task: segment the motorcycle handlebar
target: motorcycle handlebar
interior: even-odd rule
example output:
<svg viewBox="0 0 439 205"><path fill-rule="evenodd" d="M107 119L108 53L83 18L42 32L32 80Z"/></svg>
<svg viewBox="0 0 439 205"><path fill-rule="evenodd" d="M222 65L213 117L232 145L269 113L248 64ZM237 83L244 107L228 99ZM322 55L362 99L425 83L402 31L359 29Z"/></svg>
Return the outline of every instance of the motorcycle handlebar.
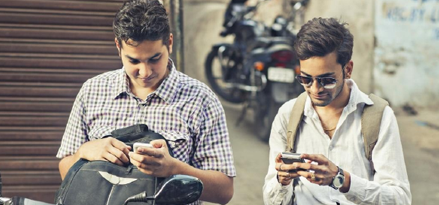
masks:
<svg viewBox="0 0 439 205"><path fill-rule="evenodd" d="M309 0L290 0L290 5L293 6L297 3L301 3L302 6L306 6L309 2Z"/></svg>

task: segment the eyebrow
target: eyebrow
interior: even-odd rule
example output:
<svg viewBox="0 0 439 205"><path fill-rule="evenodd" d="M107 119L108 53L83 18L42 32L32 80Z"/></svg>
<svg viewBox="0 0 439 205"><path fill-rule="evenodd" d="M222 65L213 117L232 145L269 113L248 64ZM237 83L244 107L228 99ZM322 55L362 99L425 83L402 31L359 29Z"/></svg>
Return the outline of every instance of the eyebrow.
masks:
<svg viewBox="0 0 439 205"><path fill-rule="evenodd" d="M159 53L154 54L152 57L148 58L148 60L151 59L155 58L161 55L162 53L159 52ZM139 61L141 60L132 57L128 55L124 55L131 60L135 60Z"/></svg>
<svg viewBox="0 0 439 205"><path fill-rule="evenodd" d="M325 73L314 77L324 77L331 76L335 74L335 72L328 72L330 73ZM300 72L309 77L312 77L312 75L308 74L305 72L302 71Z"/></svg>

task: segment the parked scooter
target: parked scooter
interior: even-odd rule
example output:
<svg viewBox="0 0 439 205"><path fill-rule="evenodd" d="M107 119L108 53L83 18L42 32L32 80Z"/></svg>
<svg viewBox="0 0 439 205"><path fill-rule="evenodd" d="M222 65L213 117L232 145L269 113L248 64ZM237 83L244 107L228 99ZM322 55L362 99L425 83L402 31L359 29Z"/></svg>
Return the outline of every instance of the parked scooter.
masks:
<svg viewBox="0 0 439 205"><path fill-rule="evenodd" d="M295 76L299 74L299 70L298 61L292 50L292 42L293 38L285 35L281 35L273 36L273 27L268 27L253 19L255 12L260 4L266 1L258 1L257 6L246 7L236 12L233 17L226 25L225 30L220 34L224 36L233 34L235 38L233 44L225 43L215 44L206 59L205 66L205 71L207 79L213 90L223 99L232 103L244 103L244 107L240 116L237 122L238 125L245 116L248 109L252 109L255 115L254 120L256 132L259 138L265 141L268 141L273 120L280 106L285 102L303 92L303 88L299 83L294 81Z"/></svg>
<svg viewBox="0 0 439 205"><path fill-rule="evenodd" d="M147 192L143 192L136 195L130 197L125 201L124 205L128 205L135 202L153 202L152 204L187 204L192 203L198 200L201 195L203 189L203 185L201 181L197 178L191 176L185 175L174 175L167 178L157 187L156 192L153 196L147 196ZM29 199L21 197L5 198L0 197L0 205L54 205Z"/></svg>

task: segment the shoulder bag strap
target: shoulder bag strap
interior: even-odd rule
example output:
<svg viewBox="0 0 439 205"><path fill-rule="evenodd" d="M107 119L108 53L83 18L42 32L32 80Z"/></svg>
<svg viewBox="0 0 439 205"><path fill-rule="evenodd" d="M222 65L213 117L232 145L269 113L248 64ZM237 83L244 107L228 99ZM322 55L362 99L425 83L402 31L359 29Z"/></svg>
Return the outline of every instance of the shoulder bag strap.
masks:
<svg viewBox="0 0 439 205"><path fill-rule="evenodd" d="M287 142L286 151L289 151L295 153L296 151L295 142L297 131L303 118L304 107L306 102L307 94L306 92L302 92L304 93L300 94L298 98L297 98L290 115L289 122L287 128Z"/></svg>
<svg viewBox="0 0 439 205"><path fill-rule="evenodd" d="M374 103L373 105L365 105L362 116L361 122L362 128L361 126L361 131L363 135L365 150L366 157L370 162L372 159L372 151L378 139L380 128L381 121L384 110L387 105L388 107L388 102L385 100L373 94L370 94L369 97Z"/></svg>

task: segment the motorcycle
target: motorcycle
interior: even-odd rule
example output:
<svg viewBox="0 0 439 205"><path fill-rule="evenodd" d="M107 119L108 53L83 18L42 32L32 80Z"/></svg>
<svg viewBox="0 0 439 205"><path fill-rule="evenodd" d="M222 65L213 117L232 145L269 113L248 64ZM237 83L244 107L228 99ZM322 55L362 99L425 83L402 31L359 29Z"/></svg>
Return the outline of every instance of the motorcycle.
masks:
<svg viewBox="0 0 439 205"><path fill-rule="evenodd" d="M124 205L128 205L133 202L153 202L153 204L187 204L192 203L199 199L201 195L203 189L203 185L201 181L197 178L191 176L185 175L174 175L167 178L158 186L154 195L148 197L146 191L130 197L125 201ZM48 203L37 201L22 197L5 198L0 196L0 205L54 205Z"/></svg>
<svg viewBox="0 0 439 205"><path fill-rule="evenodd" d="M303 91L303 87L297 82L295 82L295 76L300 73L298 61L293 51L292 46L294 38L278 30L284 28L275 23L272 27L268 27L253 19L255 13L260 4L266 1L258 1L255 6L243 7L235 12L232 19L225 26L225 30L220 35L224 37L233 34L235 38L233 43L220 43L213 46L205 61L205 72L207 80L213 91L226 101L233 103L243 103L244 105L240 116L237 121L237 125L242 121L246 114L247 110L253 110L255 115L255 125L257 136L264 141L268 141L271 129L271 125L280 106L287 101L295 97Z"/></svg>
<svg viewBox="0 0 439 205"><path fill-rule="evenodd" d="M284 36L290 38L291 38L292 42L294 42L297 33L299 28L295 26L302 25L303 25L304 21L304 16L305 10L309 2L309 0L291 0L287 3L289 3L289 8L287 13L290 14L286 17L280 15L276 17L272 26L272 35L275 36Z"/></svg>

